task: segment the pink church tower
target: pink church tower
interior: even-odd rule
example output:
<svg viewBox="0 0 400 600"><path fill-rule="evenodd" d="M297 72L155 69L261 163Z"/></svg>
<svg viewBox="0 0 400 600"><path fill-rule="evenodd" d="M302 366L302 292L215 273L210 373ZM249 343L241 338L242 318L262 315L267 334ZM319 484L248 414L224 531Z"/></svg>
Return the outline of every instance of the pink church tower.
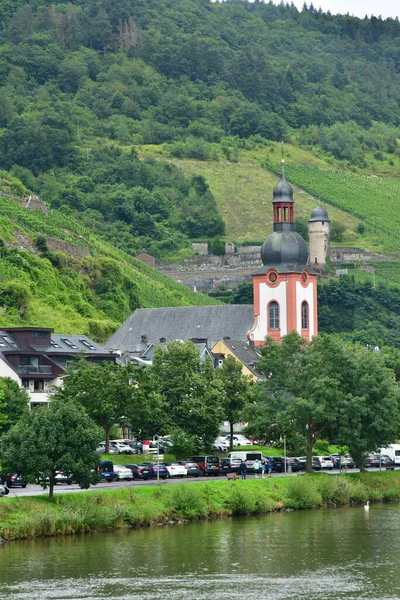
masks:
<svg viewBox="0 0 400 600"><path fill-rule="evenodd" d="M294 229L294 210L293 189L285 179L284 170L284 163L282 159L282 173L280 179L273 192L273 200L274 230L265 241L261 250L263 266L253 277L254 299L254 323L248 334L248 339L257 346L264 345L266 335L278 341L290 332L297 331L304 339L309 340L318 334L317 303L317 275L308 265L308 250L306 242Z"/></svg>

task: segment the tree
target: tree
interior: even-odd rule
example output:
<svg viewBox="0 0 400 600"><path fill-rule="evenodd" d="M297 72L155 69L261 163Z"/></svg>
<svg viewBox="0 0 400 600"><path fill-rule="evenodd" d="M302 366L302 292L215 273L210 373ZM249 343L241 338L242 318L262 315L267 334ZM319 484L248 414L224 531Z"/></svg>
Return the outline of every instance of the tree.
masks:
<svg viewBox="0 0 400 600"><path fill-rule="evenodd" d="M330 237L331 241L339 242L343 241L343 239L345 231L345 226L340 222L332 220L330 227Z"/></svg>
<svg viewBox="0 0 400 600"><path fill-rule="evenodd" d="M193 342L171 341L166 348L156 347L154 355L152 370L154 387L161 396L164 404L166 419L164 425L164 433L169 433L174 429L178 428L190 435L196 436L199 447L210 448L218 435L220 424L223 418L222 397L222 387L220 381L216 378L214 369L210 360L201 361L199 353Z"/></svg>
<svg viewBox="0 0 400 600"><path fill-rule="evenodd" d="M221 367L216 370L216 377L221 382L223 391L222 400L224 415L224 419L229 422L230 430L230 450L232 450L233 442L233 425L241 420L243 411L248 404L256 398L256 387L251 377L244 375L242 371L242 364L231 355L224 360Z"/></svg>
<svg viewBox="0 0 400 600"><path fill-rule="evenodd" d="M2 437L2 459L3 467L9 471L40 478L49 482L49 499L53 498L56 474L60 471L70 476L84 488L88 488L93 478L92 470L98 465L99 458L96 447L101 438L101 431L88 416L82 407L71 401L64 402L60 399L53 399L48 407L37 408L29 412L13 426L11 430Z"/></svg>
<svg viewBox="0 0 400 600"><path fill-rule="evenodd" d="M379 354L363 349L358 349L350 344L345 345L339 337L325 335L314 339L308 344L294 332L284 338L281 345L269 339L263 349L258 368L268 376L264 385L264 395L259 403L248 411L249 429L259 435L269 434L272 439L279 437L280 432L299 435L307 441L307 471L311 471L312 450L315 442L322 437L348 446L358 466L362 469L364 454L383 444L391 443L398 436L399 424L399 397L392 373L385 365L384 360Z"/></svg>
<svg viewBox="0 0 400 600"><path fill-rule="evenodd" d="M113 426L125 423L129 424L134 432L145 437L151 437L160 431L161 424L165 422L165 417L160 397L154 389L149 369L145 367L138 367L130 363L124 366L105 362L101 364L95 363L88 363L82 360L72 366L68 371L64 387L57 390L56 396L65 401L76 401L83 407L96 424L104 430L106 453L109 447L110 432Z"/></svg>
<svg viewBox="0 0 400 600"><path fill-rule="evenodd" d="M10 378L0 378L0 433L7 431L22 417L28 412L28 407L29 397L27 391L19 386L17 382Z"/></svg>

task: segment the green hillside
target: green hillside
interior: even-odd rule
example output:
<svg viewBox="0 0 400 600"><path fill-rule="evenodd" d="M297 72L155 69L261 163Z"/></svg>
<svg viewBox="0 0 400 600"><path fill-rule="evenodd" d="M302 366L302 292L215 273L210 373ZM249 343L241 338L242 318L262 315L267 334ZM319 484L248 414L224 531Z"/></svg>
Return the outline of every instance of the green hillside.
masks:
<svg viewBox="0 0 400 600"><path fill-rule="evenodd" d="M358 19L348 16L332 16L305 5L301 11L290 5L234 0L215 2L208 0L90 0L75 0L72 4L57 0L0 0L0 167L7 170L48 203L132 256L144 249L158 258L182 257L190 253L190 240L225 236L251 241L263 240L269 216L259 215L256 203L265 188L268 202L268 174L258 179L257 164L279 165L279 151L270 142L285 140L294 159L303 150L326 167L397 176L400 161L399 132L400 97L399 22L392 19ZM334 202L327 196L323 173L296 171L288 156L288 171L294 183L339 209L352 212L352 219L330 209L347 227L343 242L394 250L396 231L384 231L376 215L335 196ZM194 165L192 171L181 161L189 177L165 161L137 157L138 145L168 146L168 153L176 158L208 161L206 165ZM298 192L298 216L306 216L315 200ZM360 239L352 233L358 218L365 222L366 232ZM248 201L233 209L229 200L247 194ZM205 169L219 156L218 168ZM322 179L320 188L313 183L317 174ZM332 184L341 190L338 178ZM350 190L353 179L345 180ZM365 201L370 205L372 190Z"/></svg>
<svg viewBox="0 0 400 600"><path fill-rule="evenodd" d="M52 208L47 216L40 210L31 211L0 193L0 310L2 326L17 326L30 325L54 327L57 332L86 334L99 341L104 341L136 308L206 304L211 304L215 302L202 294L197 294L128 255L115 249L71 218ZM0 175L0 192L23 194L25 190L22 184L3 171ZM47 250L51 243L63 249L53 251Z"/></svg>

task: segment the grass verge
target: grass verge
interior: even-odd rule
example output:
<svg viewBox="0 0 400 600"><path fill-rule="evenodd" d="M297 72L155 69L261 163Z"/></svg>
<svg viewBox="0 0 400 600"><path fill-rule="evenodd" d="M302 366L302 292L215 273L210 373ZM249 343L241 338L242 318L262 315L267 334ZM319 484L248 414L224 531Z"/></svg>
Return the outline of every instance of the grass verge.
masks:
<svg viewBox="0 0 400 600"><path fill-rule="evenodd" d="M400 500L400 472L331 475L316 474L294 477L237 481L216 480L192 485L187 483L158 487L128 488L116 490L63 494L55 497L53 503L46 497L19 497L2 499L0 505L0 537L4 540L11 540L102 531L122 528L143 527L155 524L167 524L184 520L192 520L257 514L277 511L307 509L357 504L367 501Z"/></svg>

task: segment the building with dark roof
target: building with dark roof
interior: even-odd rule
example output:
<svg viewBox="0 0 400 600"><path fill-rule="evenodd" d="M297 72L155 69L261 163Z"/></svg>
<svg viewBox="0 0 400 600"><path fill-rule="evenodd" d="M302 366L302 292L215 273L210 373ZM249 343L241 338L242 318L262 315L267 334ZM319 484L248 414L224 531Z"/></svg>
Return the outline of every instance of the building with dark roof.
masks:
<svg viewBox="0 0 400 600"><path fill-rule="evenodd" d="M252 377L254 381L265 378L260 372L257 367L260 356L260 352L259 348L249 345L248 341L225 339L227 338L220 340L213 346L212 351L215 361L216 366L222 366L225 359L229 356L234 356L236 360L240 362L242 366L242 374Z"/></svg>
<svg viewBox="0 0 400 600"><path fill-rule="evenodd" d="M0 329L0 377L9 377L16 381L20 386L26 389L30 397L30 406L48 404L50 395L54 387L59 387L62 383L62 377L68 365L75 359L82 357L89 361L109 361L116 362L118 355L106 351L84 335L54 334L52 328L32 327L17 327Z"/></svg>

